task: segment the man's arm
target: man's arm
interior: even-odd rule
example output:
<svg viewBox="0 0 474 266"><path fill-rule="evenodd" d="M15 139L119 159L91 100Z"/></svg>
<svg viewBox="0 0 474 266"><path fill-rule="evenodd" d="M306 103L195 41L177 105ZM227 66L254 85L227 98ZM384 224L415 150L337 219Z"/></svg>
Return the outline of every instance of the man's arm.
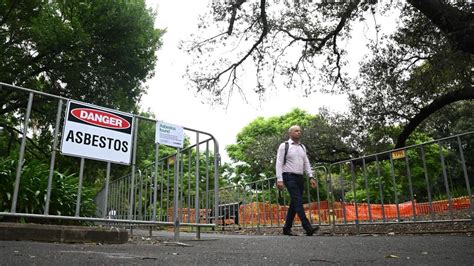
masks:
<svg viewBox="0 0 474 266"><path fill-rule="evenodd" d="M305 154L304 161L304 169L305 173L309 176L308 177L312 178L313 177L313 173L310 165L309 160L307 156L307 154Z"/></svg>
<svg viewBox="0 0 474 266"><path fill-rule="evenodd" d="M277 181L283 181L282 173L283 169L284 143L281 143L277 151L276 162L275 164Z"/></svg>
<svg viewBox="0 0 474 266"><path fill-rule="evenodd" d="M317 186L317 181L313 176L313 172L310 165L309 160L307 156L307 154L305 154L304 163L304 170L310 179L311 187L314 188Z"/></svg>

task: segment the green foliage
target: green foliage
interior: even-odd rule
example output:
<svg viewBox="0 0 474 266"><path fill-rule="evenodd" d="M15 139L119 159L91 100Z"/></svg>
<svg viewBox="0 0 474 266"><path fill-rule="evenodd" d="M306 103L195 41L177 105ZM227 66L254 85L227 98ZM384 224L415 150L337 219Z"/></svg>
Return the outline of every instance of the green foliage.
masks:
<svg viewBox="0 0 474 266"><path fill-rule="evenodd" d="M232 182L239 182L240 180L253 181L274 176L274 166L277 148L287 137L287 131L289 127L296 124L303 127L307 126L313 118L315 117L297 108L284 115L279 117L271 117L267 119L262 117L258 117L238 133L236 144L230 145L225 148L229 156L236 164L232 174L233 178Z"/></svg>
<svg viewBox="0 0 474 266"><path fill-rule="evenodd" d="M30 213L43 214L47 192L49 170L49 166L40 162L34 160L30 160L23 165L18 194L16 211L22 213ZM78 178L76 174L65 174L54 171L53 178L49 210L49 214L59 215L74 216L76 207L78 187ZM0 163L0 205L1 211L9 212L12 205L16 174L18 160L12 159L2 159ZM81 216L95 216L95 205L93 201L96 191L84 184L81 193L81 207L80 212Z"/></svg>
<svg viewBox="0 0 474 266"><path fill-rule="evenodd" d="M187 205L189 196L193 204L198 190L201 203L209 202L209 207L214 204L215 173L214 166L215 154L210 150L207 152L200 147L200 153L198 159L195 147L189 148L189 141L187 141L180 155L179 165L174 156L176 149L167 147L174 153L160 157L157 172L158 170L157 180L158 204L156 207L157 215L161 212L162 215L166 214L168 207L173 207L175 174L178 170L179 176L178 185L180 198L182 198L182 203ZM153 163L141 169L142 180L138 174L135 175L136 181L136 185L150 190L153 186L154 181L151 176L155 169ZM138 196L135 197L135 206L147 206L146 212L152 213L153 209L150 199L151 191L150 194L142 194L142 197ZM119 204L122 209L117 210L121 213L126 213L129 203L124 201ZM218 176L219 187L223 187L226 181ZM198 186L196 189L196 170L198 171ZM160 149L166 152L167 148L161 144ZM196 159L198 160L199 168L196 169Z"/></svg>
<svg viewBox="0 0 474 266"><path fill-rule="evenodd" d="M349 165L343 167L342 175L346 186L336 185L336 194L344 193L345 201L367 202L370 196L370 203L379 203L383 200L386 203L395 203L396 199L400 202L411 201L413 192L413 198L420 202L427 202L430 194L432 199L436 198L440 199L447 196L444 173L440 157L440 150L444 159L449 189L451 194L457 196L462 196L467 194L466 185L461 166L459 162L459 156L456 149L449 149L436 143L431 143L406 150L406 158L393 160L393 169L389 160L380 160L378 163L372 162L366 166L365 174L362 163L359 159L354 162L355 194L352 185L352 177ZM433 140L425 134L417 134L414 135L410 142L412 144L420 144ZM365 182L365 176L367 176L367 188ZM384 158L384 153L379 158ZM450 147L457 147L454 144Z"/></svg>
<svg viewBox="0 0 474 266"><path fill-rule="evenodd" d="M464 187L455 187L450 189L450 196L451 198L462 197L468 195L468 192L466 188ZM433 201L442 200L447 200L448 198L448 194L445 192L436 192L433 197Z"/></svg>
<svg viewBox="0 0 474 266"><path fill-rule="evenodd" d="M349 158L352 155L357 156L361 148L356 145L357 134L353 130L353 123L350 117L346 117L342 114L333 114L325 110L320 110L319 115L316 115L304 129L303 138L304 143L307 149L307 153L310 161L314 164L329 163L338 161Z"/></svg>
<svg viewBox="0 0 474 266"><path fill-rule="evenodd" d="M373 55L365 60L360 70L361 74L357 84L358 89L350 92L351 112L356 118L357 126L360 131L375 130L379 131L394 125L403 125L415 122L420 122L417 130L428 134L434 138L444 137L457 133L473 130L473 123L469 123L473 115L472 102L464 101L473 97L460 93L457 97L442 98L449 93L460 92L467 88L472 88L472 58L453 46L449 36L432 24L430 20L413 7L406 6L402 11L401 22L395 33L371 44ZM430 110L427 118L422 121L415 120L416 116L420 114L420 110L433 103L437 103ZM457 130L458 124L463 130Z"/></svg>
<svg viewBox="0 0 474 266"><path fill-rule="evenodd" d="M156 59L155 51L161 46L160 39L163 31L154 28L154 14L148 9L143 1L55 1L51 2L39 1L20 2L16 1L2 0L0 12L0 48L1 52L0 59L3 63L0 67L0 81L64 96L126 111L133 111L143 92L141 83L152 75Z"/></svg>
<svg viewBox="0 0 474 266"><path fill-rule="evenodd" d="M0 59L3 63L0 67L0 81L28 88L129 112L137 112L140 99L144 92L143 82L152 76L157 58L155 52L161 45L161 37L165 31L154 28L155 15L152 10L147 8L144 1L30 1L26 2L18 1L0 0ZM52 98L36 95L33 101L33 109L31 115L25 156L27 161L34 159L45 164L49 163L54 126L58 101ZM0 90L0 116L0 155L6 158L16 156L21 138L21 119L24 115L28 94L3 86ZM99 188L105 178L105 163L87 160L84 175L84 182ZM57 154L56 169L61 173L65 173L72 169L78 169L78 160ZM129 169L122 166L113 166L111 176L120 176ZM142 165L148 163L147 156L140 152L137 161ZM144 129L141 135L145 135L155 137ZM143 151L148 153L147 146L143 145Z"/></svg>
<svg viewBox="0 0 474 266"><path fill-rule="evenodd" d="M299 109L295 109L279 117L271 117L267 119L260 117L254 120L241 131L237 137L237 143L226 147L229 157L233 160L233 164L228 164L223 168L226 178L233 183L238 183L243 180L248 181L253 181L274 176L276 153L279 145L288 138L287 131L290 126L296 124L301 125L303 130L302 141L306 147L308 156L313 167L317 164L334 162L347 158L352 155L357 155L361 147L354 145L355 133L352 126L353 124L351 120L346 118L342 115L332 114L324 110L318 115L311 115Z"/></svg>

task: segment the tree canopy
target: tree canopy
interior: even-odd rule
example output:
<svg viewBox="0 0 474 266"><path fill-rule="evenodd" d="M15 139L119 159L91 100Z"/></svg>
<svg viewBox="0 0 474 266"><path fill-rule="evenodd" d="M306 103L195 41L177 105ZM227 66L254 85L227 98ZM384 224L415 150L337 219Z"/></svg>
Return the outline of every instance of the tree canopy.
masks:
<svg viewBox="0 0 474 266"><path fill-rule="evenodd" d="M293 125L300 125L303 130L302 141L307 149L307 153L309 158L312 163L329 163L344 159L351 155L357 155L358 151L355 145L351 145L353 136L350 131L350 120L344 119L338 116L322 112L320 115L312 115L300 109L296 108L291 111L281 116L270 117L268 118L258 117L241 130L237 136L236 144L228 145L226 149L231 159L236 165L229 165L225 166L227 178L232 182L251 181L259 180L263 177L273 177L275 173L276 152L280 144L289 138L288 133L289 127Z"/></svg>
<svg viewBox="0 0 474 266"><path fill-rule="evenodd" d="M161 37L165 31L154 28L155 14L151 9L147 8L144 1L20 1L0 0L0 59L2 63L0 67L0 82L10 84L124 111L138 113L140 97L145 93L144 82L154 74L154 67L157 59L156 52L161 46ZM49 162L57 105L57 100L38 95L34 97L25 156L32 164ZM0 158L15 159L22 135L20 127L28 99L27 93L17 91L3 85L0 89ZM75 160L65 160L59 154L57 159L60 170L63 174L68 169L76 169ZM93 171L88 176L95 180L104 175L99 168L91 165L101 165L101 162L91 162L87 171ZM145 160L148 156L140 154L139 160ZM121 171L122 167L117 167L112 171ZM151 134L142 130L141 135Z"/></svg>
<svg viewBox="0 0 474 266"><path fill-rule="evenodd" d="M155 52L161 45L160 38L164 31L153 28L155 14L145 6L144 1L19 1L1 0L0 6L0 59L3 63L0 67L0 81L6 83L33 89L127 111L136 110L140 98L144 91L142 83L153 75L154 66L157 59ZM2 97L1 102L2 107L9 97ZM2 108L1 114L8 112ZM18 105L25 104L20 101Z"/></svg>
<svg viewBox="0 0 474 266"><path fill-rule="evenodd" d="M357 116L358 128L363 134L365 129L402 125L397 141L397 146L403 146L409 135L435 113L454 103L474 98L471 76L474 37L472 5L455 1L432 0L426 1L411 0L406 2L349 1L342 3L334 3L306 1L240 1L214 1L211 7L212 23L204 16L200 25L202 30L193 38L193 42L184 48L194 55L196 68L189 66L188 76L197 89L219 99L237 90L244 93L264 93L269 90L291 86L301 88L305 94L330 86L332 92L349 94L352 111ZM367 41L371 53L363 60L359 74L353 79L349 74L348 53L356 53L344 45L349 39L361 38L352 35L354 27L361 22L370 21L367 25L373 27L376 37ZM383 23L378 20L391 9L400 9L398 26L394 34L384 34ZM256 72L253 84L248 82L248 76L242 75L244 71Z"/></svg>
<svg viewBox="0 0 474 266"><path fill-rule="evenodd" d="M364 122L358 124L365 128L380 127L389 124L405 124L396 141L396 147L403 147L410 134L427 119L435 120L442 116L439 111L442 109L457 112L452 108L446 109L447 106L455 102L474 98L471 76L472 59L463 52L454 48L450 40L431 23L426 17L409 6L402 10L402 17L403 25L391 36L371 47L374 57L363 64L361 68L361 78L358 84L358 90L350 93L353 114L361 120L364 116ZM469 105L469 102L461 102L456 106Z"/></svg>

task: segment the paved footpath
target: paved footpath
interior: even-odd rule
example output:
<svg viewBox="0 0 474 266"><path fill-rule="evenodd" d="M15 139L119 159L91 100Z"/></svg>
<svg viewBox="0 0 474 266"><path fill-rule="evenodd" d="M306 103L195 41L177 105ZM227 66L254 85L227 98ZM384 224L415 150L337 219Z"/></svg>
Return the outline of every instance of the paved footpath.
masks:
<svg viewBox="0 0 474 266"><path fill-rule="evenodd" d="M65 244L22 241L0 241L0 265L192 265L356 265L474 265L474 237L469 235L386 235L332 236L260 236L209 234L201 234L201 240L194 240L195 234L180 233L180 243L173 242L173 233L165 231L154 232L153 237L148 237L145 232L134 230L134 235L128 243L108 245L92 244Z"/></svg>

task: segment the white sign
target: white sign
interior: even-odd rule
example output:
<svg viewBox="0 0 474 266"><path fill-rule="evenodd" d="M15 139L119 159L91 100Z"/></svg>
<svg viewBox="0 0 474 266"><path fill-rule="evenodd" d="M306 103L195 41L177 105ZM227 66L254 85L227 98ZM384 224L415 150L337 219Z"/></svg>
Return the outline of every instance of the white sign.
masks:
<svg viewBox="0 0 474 266"><path fill-rule="evenodd" d="M66 155L82 157L100 160L122 164L130 164L132 147L133 115L101 107L73 101L69 101L68 103L61 145L61 152Z"/></svg>
<svg viewBox="0 0 474 266"><path fill-rule="evenodd" d="M184 136L184 132L182 127L168 123L163 122L159 120L156 124L155 144L156 143L162 144L166 145L179 148L183 148Z"/></svg>

